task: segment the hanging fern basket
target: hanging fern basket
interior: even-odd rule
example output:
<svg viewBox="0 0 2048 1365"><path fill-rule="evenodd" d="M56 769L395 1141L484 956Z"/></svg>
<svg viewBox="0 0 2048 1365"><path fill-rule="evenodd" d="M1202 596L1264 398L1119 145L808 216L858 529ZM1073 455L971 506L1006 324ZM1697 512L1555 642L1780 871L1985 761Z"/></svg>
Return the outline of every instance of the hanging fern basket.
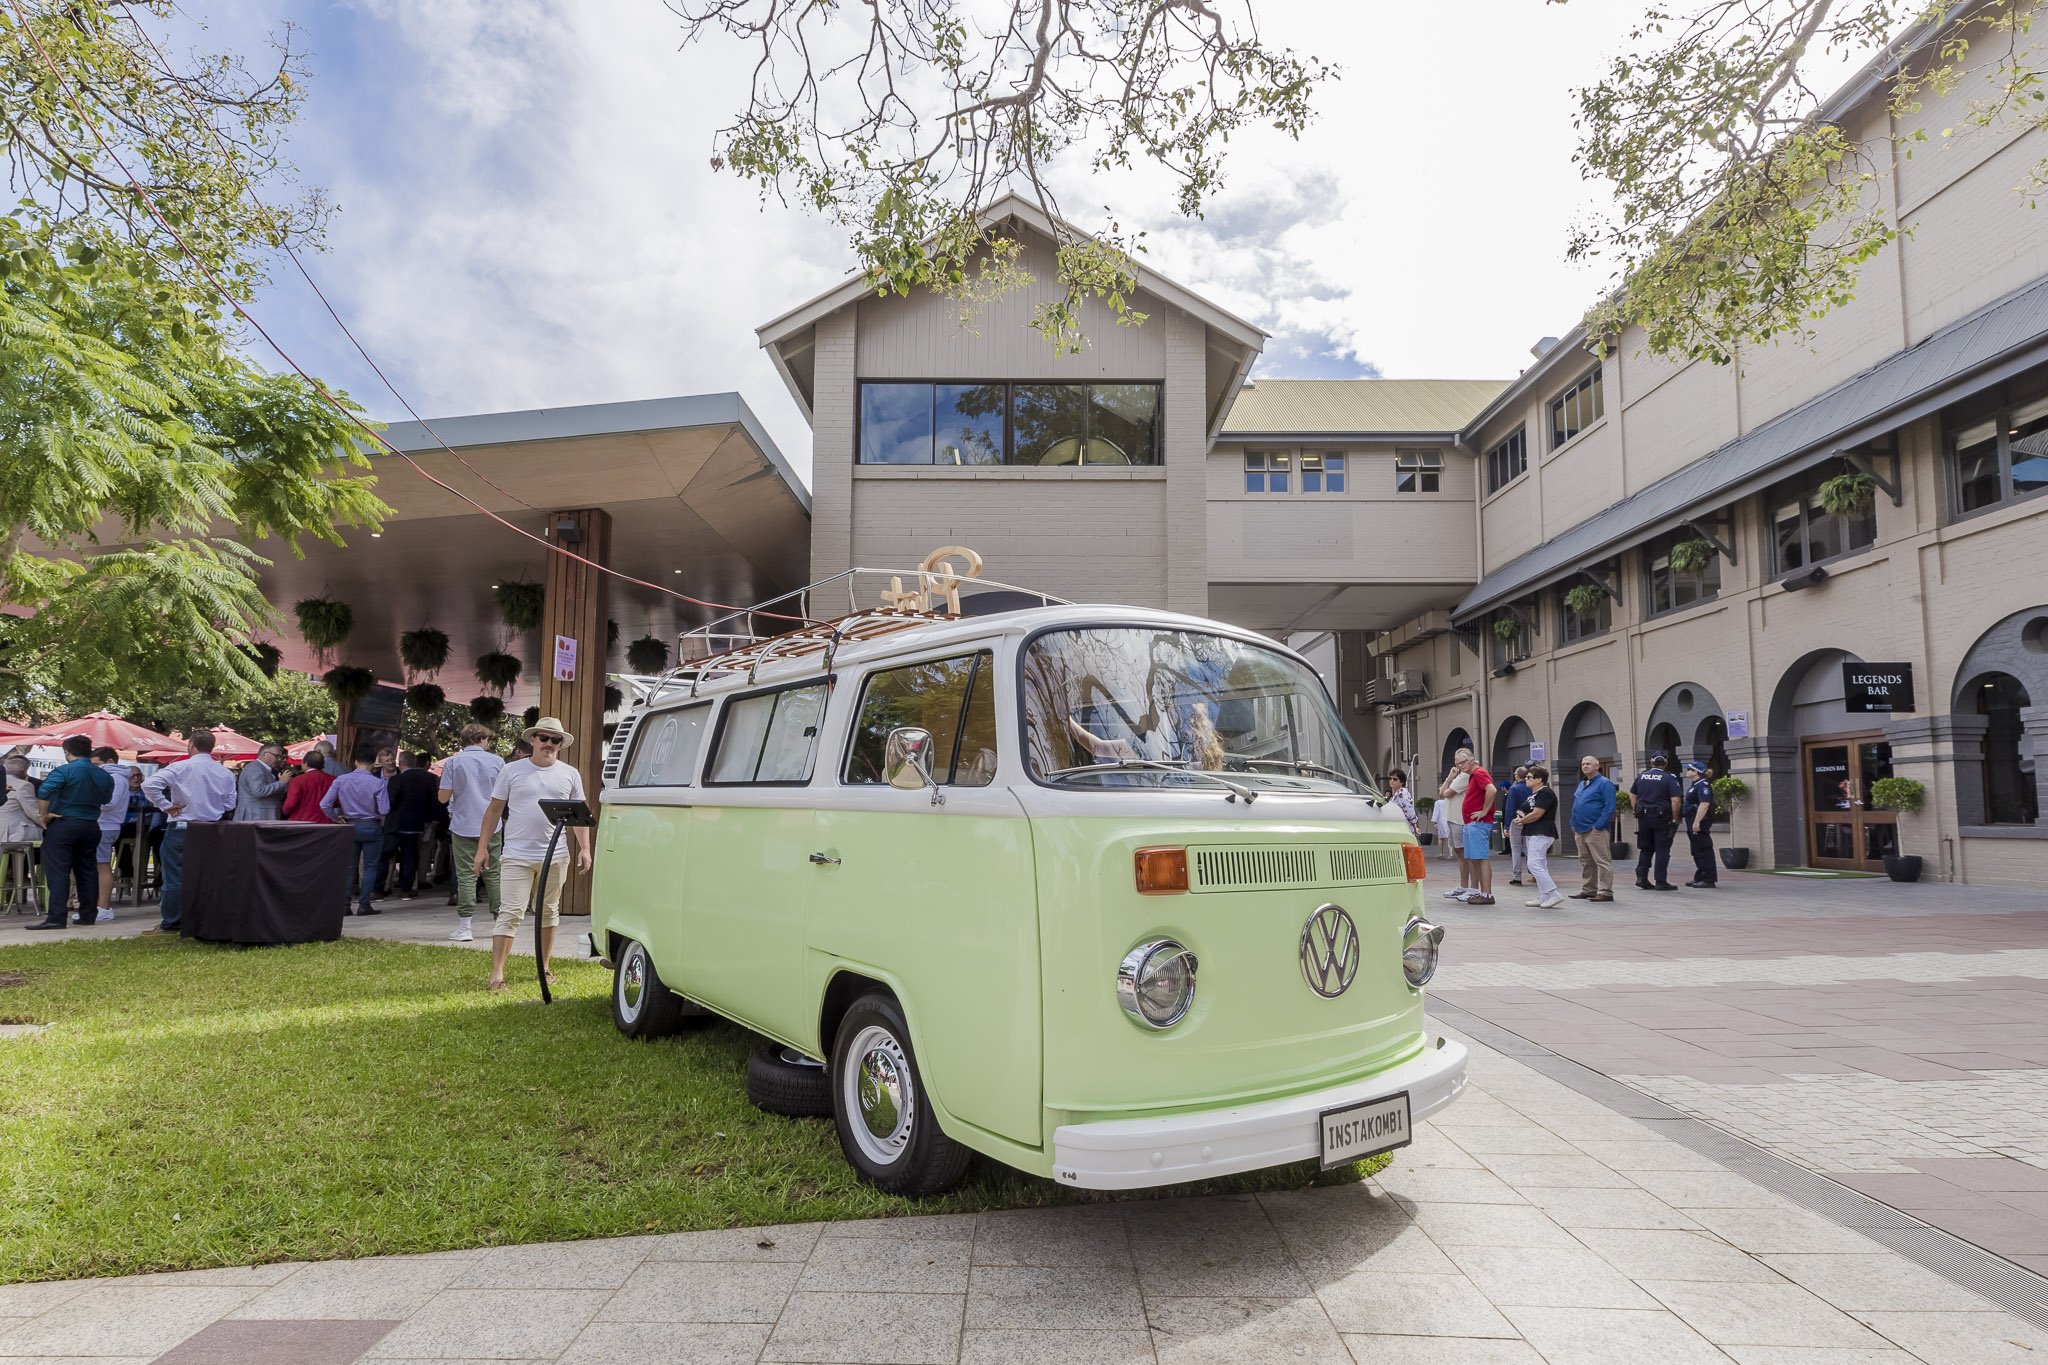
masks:
<svg viewBox="0 0 2048 1365"><path fill-rule="evenodd" d="M630 672L641 675L659 674L666 669L669 657L669 647L663 640L650 635L641 637L630 643L627 649L626 660Z"/></svg>
<svg viewBox="0 0 2048 1365"><path fill-rule="evenodd" d="M620 634L619 623L615 620L607 620L606 626L607 630L607 650L617 647Z"/></svg>
<svg viewBox="0 0 2048 1365"><path fill-rule="evenodd" d="M1866 515L1872 508L1877 485L1875 479L1867 473L1857 471L1836 476L1823 482L1817 491L1818 498L1824 510L1832 515L1854 518Z"/></svg>
<svg viewBox="0 0 2048 1365"><path fill-rule="evenodd" d="M523 711L521 719L523 728L532 728L537 725L541 717L539 706L530 706Z"/></svg>
<svg viewBox="0 0 2048 1365"><path fill-rule="evenodd" d="M322 681L333 700L338 704L351 704L365 698L375 683L374 671L364 667L341 665L329 669L322 677Z"/></svg>
<svg viewBox="0 0 2048 1365"><path fill-rule="evenodd" d="M302 636L324 663L331 653L345 643L353 627L353 612L349 604L322 597L301 599L295 605L294 610Z"/></svg>
<svg viewBox="0 0 2048 1365"><path fill-rule="evenodd" d="M402 633L399 639L399 652L401 660L407 670L414 673L433 674L446 664L451 649L448 634L437 629L423 627Z"/></svg>
<svg viewBox="0 0 2048 1365"><path fill-rule="evenodd" d="M1716 552L1711 542L1704 539L1694 539L1681 542L1673 546L1669 558L1672 569L1682 574L1696 574L1704 570L1711 562Z"/></svg>
<svg viewBox="0 0 2048 1365"><path fill-rule="evenodd" d="M503 622L509 629L522 632L539 628L542 621L544 602L544 586L538 583L506 581L496 587L496 599Z"/></svg>
<svg viewBox="0 0 2048 1365"><path fill-rule="evenodd" d="M469 700L468 707L472 718L478 722L487 725L495 725L504 715L505 705L501 697L489 695L479 695Z"/></svg>
<svg viewBox="0 0 2048 1365"><path fill-rule="evenodd" d="M1521 635L1521 622L1513 616L1502 616L1492 623L1493 634L1504 643L1513 644Z"/></svg>
<svg viewBox="0 0 2048 1365"><path fill-rule="evenodd" d="M1564 598L1566 606L1574 615L1582 617L1590 616L1597 612L1602 601L1608 595L1602 588L1582 584L1574 587L1567 591Z"/></svg>
<svg viewBox="0 0 2048 1365"><path fill-rule="evenodd" d="M276 645L266 642L253 642L245 647L245 651L260 672L266 677L274 678L281 664L282 652Z"/></svg>
<svg viewBox="0 0 2048 1365"><path fill-rule="evenodd" d="M475 677L485 686L501 692L517 683L523 671L523 662L516 656L498 650L479 656L475 662Z"/></svg>
<svg viewBox="0 0 2048 1365"><path fill-rule="evenodd" d="M624 693L616 684L607 684L604 690L604 710L615 712L622 708L624 703Z"/></svg>
<svg viewBox="0 0 2048 1365"><path fill-rule="evenodd" d="M406 688L405 703L408 708L424 715L430 715L438 711L447 699L443 688L433 683L419 683Z"/></svg>

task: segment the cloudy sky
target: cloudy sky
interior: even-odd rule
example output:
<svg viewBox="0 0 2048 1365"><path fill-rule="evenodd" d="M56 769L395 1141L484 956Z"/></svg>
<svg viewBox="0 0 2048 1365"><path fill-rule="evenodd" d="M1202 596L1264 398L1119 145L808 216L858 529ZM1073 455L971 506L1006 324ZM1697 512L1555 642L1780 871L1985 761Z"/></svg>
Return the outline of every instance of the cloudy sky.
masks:
<svg viewBox="0 0 2048 1365"><path fill-rule="evenodd" d="M738 389L801 473L809 470L809 432L753 339L752 328L841 279L851 260L833 228L796 210L761 206L751 189L708 168L711 133L737 106L745 64L733 46L680 46L677 22L658 0L188 0L214 47L250 46L288 17L316 78L291 149L306 181L325 186L339 209L313 271L349 324L417 409L427 417ZM1146 179L1089 182L1063 205L1084 222L1096 200L1149 231L1150 264L1276 334L1258 373L1270 376L1509 377L1527 363L1530 343L1571 326L1600 281L1561 262L1569 224L1600 203L1570 163L1572 96L1618 48L1645 0L1472 0L1455 7L1369 0L1258 0L1268 37L1340 63L1344 77L1319 96L1320 119L1298 144L1270 134L1237 140L1224 193L1205 222L1187 223ZM259 313L306 368L341 383L380 418L404 416L296 277L280 272Z"/></svg>

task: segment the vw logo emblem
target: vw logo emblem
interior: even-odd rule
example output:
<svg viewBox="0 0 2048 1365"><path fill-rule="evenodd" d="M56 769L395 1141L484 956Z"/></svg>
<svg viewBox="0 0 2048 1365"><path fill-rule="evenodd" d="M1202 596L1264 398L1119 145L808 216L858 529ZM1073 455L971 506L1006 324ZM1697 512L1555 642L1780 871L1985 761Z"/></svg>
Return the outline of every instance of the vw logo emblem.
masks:
<svg viewBox="0 0 2048 1365"><path fill-rule="evenodd" d="M1343 908L1334 904L1325 904L1317 909L1305 922L1300 941L1300 960L1305 982L1320 996L1333 999L1343 994L1353 982L1360 964L1360 941L1354 922Z"/></svg>

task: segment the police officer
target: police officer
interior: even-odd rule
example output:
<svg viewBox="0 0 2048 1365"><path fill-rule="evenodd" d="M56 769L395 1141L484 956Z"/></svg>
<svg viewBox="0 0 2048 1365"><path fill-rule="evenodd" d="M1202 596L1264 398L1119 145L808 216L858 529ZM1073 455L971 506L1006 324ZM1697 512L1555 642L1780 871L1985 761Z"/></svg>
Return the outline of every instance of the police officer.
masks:
<svg viewBox="0 0 2048 1365"><path fill-rule="evenodd" d="M1718 884L1711 830L1713 794L1704 763L1694 760L1685 763L1686 781L1682 815L1695 865L1695 878L1686 885L1694 889L1712 889Z"/></svg>
<svg viewBox="0 0 2048 1365"><path fill-rule="evenodd" d="M1670 852L1679 819L1683 788L1677 776L1668 770L1669 759L1663 752L1651 756L1651 766L1635 779L1630 792L1636 814L1639 853L1636 882L1637 888L1671 891L1678 889L1667 880Z"/></svg>

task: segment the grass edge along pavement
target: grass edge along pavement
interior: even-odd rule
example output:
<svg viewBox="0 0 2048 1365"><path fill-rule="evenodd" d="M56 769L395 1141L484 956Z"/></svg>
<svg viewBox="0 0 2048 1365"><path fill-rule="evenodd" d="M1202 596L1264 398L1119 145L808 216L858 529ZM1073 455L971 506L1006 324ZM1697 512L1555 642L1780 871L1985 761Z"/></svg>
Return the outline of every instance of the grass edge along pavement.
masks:
<svg viewBox="0 0 2048 1365"><path fill-rule="evenodd" d="M531 980L490 995L473 953L363 939L247 950L156 936L0 949L0 1022L50 1026L0 1046L0 1283L415 1252L638 1234L1348 1183L1382 1167L1385 1157L1320 1173L1312 1162L1191 1185L1117 1195L1069 1189L977 1157L965 1183L943 1196L912 1200L885 1195L853 1179L830 1121L769 1116L746 1102L742 1069L757 1037L722 1021L653 1044L624 1040L610 1024L608 974L591 962L557 961L556 1004L544 1007Z"/></svg>

